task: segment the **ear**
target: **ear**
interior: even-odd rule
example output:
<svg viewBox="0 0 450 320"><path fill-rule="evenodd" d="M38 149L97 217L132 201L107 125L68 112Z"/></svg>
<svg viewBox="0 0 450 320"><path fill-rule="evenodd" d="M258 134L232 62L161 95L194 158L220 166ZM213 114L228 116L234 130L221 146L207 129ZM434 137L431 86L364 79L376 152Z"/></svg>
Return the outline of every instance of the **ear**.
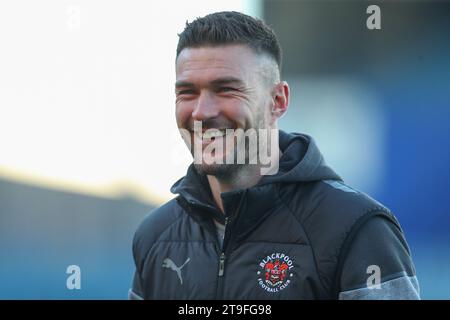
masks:
<svg viewBox="0 0 450 320"><path fill-rule="evenodd" d="M279 119L284 115L288 108L289 104L289 97L290 91L288 83L284 81L282 81L276 85L273 90L273 104L271 112L271 124L275 123Z"/></svg>

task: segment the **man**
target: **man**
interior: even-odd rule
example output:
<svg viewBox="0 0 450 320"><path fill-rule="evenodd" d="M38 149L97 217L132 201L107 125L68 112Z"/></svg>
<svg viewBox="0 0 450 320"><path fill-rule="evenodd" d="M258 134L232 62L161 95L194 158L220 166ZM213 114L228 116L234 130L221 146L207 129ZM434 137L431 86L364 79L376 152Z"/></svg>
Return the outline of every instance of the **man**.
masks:
<svg viewBox="0 0 450 320"><path fill-rule="evenodd" d="M143 299L419 299L418 285L408 246L398 223L388 209L368 196L345 185L340 177L327 165L312 138L303 134L289 134L277 129L277 120L287 111L289 100L289 85L280 79L281 51L278 41L272 30L261 21L237 12L221 12L211 14L187 24L185 29L179 36L176 64L176 120L183 137L194 157L194 162L188 169L186 176L175 183L171 191L179 196L150 213L138 228L133 243L133 251L136 267L130 298Z"/></svg>

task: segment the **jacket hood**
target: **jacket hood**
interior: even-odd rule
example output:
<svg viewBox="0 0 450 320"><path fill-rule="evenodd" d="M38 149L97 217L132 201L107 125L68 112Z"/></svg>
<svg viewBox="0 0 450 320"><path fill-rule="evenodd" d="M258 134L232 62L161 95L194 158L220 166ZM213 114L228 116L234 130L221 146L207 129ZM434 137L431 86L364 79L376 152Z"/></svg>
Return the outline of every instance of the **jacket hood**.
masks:
<svg viewBox="0 0 450 320"><path fill-rule="evenodd" d="M258 185L282 182L286 183L297 182L305 182L321 180L342 180L326 163L313 138L305 134L293 133L289 133L279 130L279 146L282 153L279 164L279 169L276 175L272 175L264 176L261 180Z"/></svg>
<svg viewBox="0 0 450 320"><path fill-rule="evenodd" d="M308 182L322 180L342 180L326 163L313 138L305 134L293 133L289 133L279 130L279 146L282 153L279 164L279 169L276 174L264 176L256 186L278 183ZM206 176L199 175L192 163L188 169L186 176L178 180L171 188L172 193L182 195L189 203L201 203L211 208L215 208L208 182Z"/></svg>

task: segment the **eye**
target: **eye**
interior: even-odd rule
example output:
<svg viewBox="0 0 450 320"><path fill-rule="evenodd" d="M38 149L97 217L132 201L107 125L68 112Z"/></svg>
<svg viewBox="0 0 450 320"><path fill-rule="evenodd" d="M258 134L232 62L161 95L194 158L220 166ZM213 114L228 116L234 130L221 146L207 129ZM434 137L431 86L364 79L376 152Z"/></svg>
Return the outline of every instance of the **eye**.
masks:
<svg viewBox="0 0 450 320"><path fill-rule="evenodd" d="M219 91L222 92L227 92L236 91L236 89L231 87L223 87L219 88Z"/></svg>
<svg viewBox="0 0 450 320"><path fill-rule="evenodd" d="M179 95L187 95L196 93L193 91L195 90L189 89L185 89L187 90L181 90L176 93Z"/></svg>

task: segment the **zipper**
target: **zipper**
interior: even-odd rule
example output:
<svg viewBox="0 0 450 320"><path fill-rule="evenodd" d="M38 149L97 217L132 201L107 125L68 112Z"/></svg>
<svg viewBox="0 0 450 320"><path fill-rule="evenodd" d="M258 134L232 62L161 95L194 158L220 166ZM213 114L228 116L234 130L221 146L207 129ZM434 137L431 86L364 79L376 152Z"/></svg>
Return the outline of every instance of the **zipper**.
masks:
<svg viewBox="0 0 450 320"><path fill-rule="evenodd" d="M219 259L218 280L216 296L218 300L223 299L224 292L223 287L225 272L226 255L227 249L230 245L228 242L230 242L231 235L229 231L227 236L227 227L230 228L230 215L226 215L225 219L224 230L224 236L222 244L221 253ZM238 205L234 216L236 217L239 212L243 202L244 198L244 194L241 194L241 198Z"/></svg>
<svg viewBox="0 0 450 320"><path fill-rule="evenodd" d="M223 295L223 281L225 269L225 260L226 262L225 248L224 243L225 245L226 232L229 219L229 217L225 217L224 232L224 237L222 241L222 245L221 252L219 259L218 281L216 296L218 300L222 299Z"/></svg>
<svg viewBox="0 0 450 320"><path fill-rule="evenodd" d="M224 236L222 240L222 245L221 252L219 260L219 269L218 276L221 277L224 275L225 263L226 256L225 253L225 245L227 226L229 221L229 217L227 217L225 218L224 231Z"/></svg>
<svg viewBox="0 0 450 320"><path fill-rule="evenodd" d="M218 276L221 277L222 277L224 273L225 261L225 254L223 251L220 256L219 265L219 269Z"/></svg>

